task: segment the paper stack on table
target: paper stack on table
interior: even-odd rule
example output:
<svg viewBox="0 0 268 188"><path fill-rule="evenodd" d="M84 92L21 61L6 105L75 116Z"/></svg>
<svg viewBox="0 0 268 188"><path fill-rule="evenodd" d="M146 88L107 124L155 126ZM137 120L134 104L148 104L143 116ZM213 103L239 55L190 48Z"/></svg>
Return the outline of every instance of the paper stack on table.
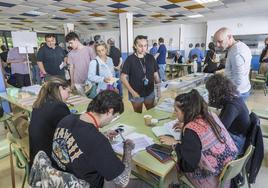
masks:
<svg viewBox="0 0 268 188"><path fill-rule="evenodd" d="M129 139L133 141L135 145L135 147L132 151L132 156L140 151L145 150L147 146L151 145L154 143L152 138L151 138L144 134L142 134L135 132L134 133L135 129L134 127L123 124L117 124L111 128L111 130L115 130L119 128L122 129L123 129L122 134L124 138L125 139ZM123 140L121 136L119 134L112 142L111 144L114 151L119 154L123 154Z"/></svg>
<svg viewBox="0 0 268 188"><path fill-rule="evenodd" d="M158 111L159 110L167 112L173 113L174 109L174 99L170 98L165 98L167 99L163 99L165 100L159 104L155 107Z"/></svg>

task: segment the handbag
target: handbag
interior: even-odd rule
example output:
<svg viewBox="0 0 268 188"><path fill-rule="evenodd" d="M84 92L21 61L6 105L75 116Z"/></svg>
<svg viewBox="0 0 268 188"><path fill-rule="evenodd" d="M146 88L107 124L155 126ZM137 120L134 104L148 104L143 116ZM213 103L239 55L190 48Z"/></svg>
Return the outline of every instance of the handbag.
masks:
<svg viewBox="0 0 268 188"><path fill-rule="evenodd" d="M87 90L85 88L85 94L88 98L92 99L96 97L97 95L97 91L98 85L97 83L93 83L91 87ZM99 64L97 59L95 59L96 61L96 75L100 76L99 75Z"/></svg>

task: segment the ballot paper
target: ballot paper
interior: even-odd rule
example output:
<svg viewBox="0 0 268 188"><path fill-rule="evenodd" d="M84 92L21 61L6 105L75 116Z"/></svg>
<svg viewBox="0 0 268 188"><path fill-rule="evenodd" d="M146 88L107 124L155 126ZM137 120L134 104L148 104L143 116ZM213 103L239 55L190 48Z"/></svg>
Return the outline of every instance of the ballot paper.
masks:
<svg viewBox="0 0 268 188"><path fill-rule="evenodd" d="M151 138L144 134L142 134L135 132L136 128L125 124L116 124L109 129L112 130L121 130L122 138L118 133L118 135L111 143L112 147L115 152L119 154L123 154L123 138L125 139L129 139L133 141L135 145L135 147L132 151L132 155L134 155L140 151L145 150L147 146L151 145L154 143L152 138Z"/></svg>
<svg viewBox="0 0 268 188"><path fill-rule="evenodd" d="M123 138L132 140L135 145L134 149L133 149L131 154L134 155L140 151L147 149L145 148L153 144L153 139L143 134L138 133L134 132L130 134L129 134ZM115 152L122 155L123 153L123 141L121 137L118 137L118 139L112 143L112 147Z"/></svg>
<svg viewBox="0 0 268 188"><path fill-rule="evenodd" d="M181 140L181 132L175 132L173 128L173 126L179 121L177 120L173 120L171 121L170 121L166 123L162 126L153 127L152 130L154 134L158 137L160 136L167 135L173 136L175 140Z"/></svg>

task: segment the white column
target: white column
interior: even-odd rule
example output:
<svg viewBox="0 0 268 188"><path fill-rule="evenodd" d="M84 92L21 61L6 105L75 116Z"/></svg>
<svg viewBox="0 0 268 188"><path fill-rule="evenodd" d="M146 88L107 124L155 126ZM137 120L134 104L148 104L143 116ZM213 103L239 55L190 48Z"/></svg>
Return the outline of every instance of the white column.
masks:
<svg viewBox="0 0 268 188"><path fill-rule="evenodd" d="M120 25L120 44L122 55L123 60L125 60L128 55L133 52L133 13L121 13L120 15L119 13Z"/></svg>
<svg viewBox="0 0 268 188"><path fill-rule="evenodd" d="M65 36L70 32L74 32L74 24L72 23L65 23L64 26Z"/></svg>

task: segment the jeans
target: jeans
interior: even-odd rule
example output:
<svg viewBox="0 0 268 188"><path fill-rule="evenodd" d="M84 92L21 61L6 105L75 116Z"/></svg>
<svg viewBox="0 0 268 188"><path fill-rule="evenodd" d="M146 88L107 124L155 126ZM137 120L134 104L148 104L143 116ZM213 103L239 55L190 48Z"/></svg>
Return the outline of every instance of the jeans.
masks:
<svg viewBox="0 0 268 188"><path fill-rule="evenodd" d="M246 102L250 95L250 89L248 92L242 93L241 92L240 97L244 100L242 101Z"/></svg>
<svg viewBox="0 0 268 188"><path fill-rule="evenodd" d="M115 71L115 77L120 79L117 81L117 89L119 90L119 94L122 98L123 95L123 93L122 84L120 78L120 71Z"/></svg>
<svg viewBox="0 0 268 188"><path fill-rule="evenodd" d="M244 151L243 151L246 138L242 135L236 135L229 132L229 133L233 140L238 150L238 155L240 155L244 153Z"/></svg>
<svg viewBox="0 0 268 188"><path fill-rule="evenodd" d="M41 85L41 83L40 70L38 66L39 65L33 65L32 68L32 79L34 84L36 84Z"/></svg>
<svg viewBox="0 0 268 188"><path fill-rule="evenodd" d="M166 77L165 73L166 69L166 64L158 64L159 68L159 73L161 82L162 81L166 81Z"/></svg>

